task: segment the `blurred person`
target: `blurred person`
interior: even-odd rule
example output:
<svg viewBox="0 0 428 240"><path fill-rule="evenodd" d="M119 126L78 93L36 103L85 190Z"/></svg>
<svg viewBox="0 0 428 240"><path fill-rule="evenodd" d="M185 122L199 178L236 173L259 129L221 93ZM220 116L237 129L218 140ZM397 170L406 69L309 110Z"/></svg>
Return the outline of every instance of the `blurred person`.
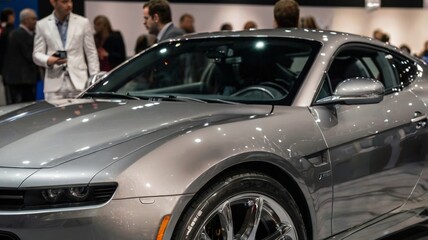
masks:
<svg viewBox="0 0 428 240"><path fill-rule="evenodd" d="M390 37L388 33L386 33L383 31L379 29L375 29L373 32L372 37L377 40L381 41L385 43L389 43L390 41Z"/></svg>
<svg viewBox="0 0 428 240"><path fill-rule="evenodd" d="M26 8L20 12L19 17L20 23L19 27L11 32L9 36L9 41L4 64L4 69L3 73L5 86L7 95L7 104L11 104L23 102L36 101L36 85L39 78L39 72L38 67L33 63L32 56L34 41L34 33L37 21L37 16L34 10Z"/></svg>
<svg viewBox="0 0 428 240"><path fill-rule="evenodd" d="M424 44L424 48L419 55L420 58L424 60L424 61L428 63L428 42L427 40Z"/></svg>
<svg viewBox="0 0 428 240"><path fill-rule="evenodd" d="M9 8L5 8L1 11L0 16L0 74L3 68L4 59L6 52L7 47L8 49L8 37L10 33L14 28L15 18L15 13L13 9Z"/></svg>
<svg viewBox="0 0 428 240"><path fill-rule="evenodd" d="M151 0L144 4L143 9L144 25L150 34L154 34L158 42L163 40L172 38L180 36L184 34L183 30L174 26L172 22L172 16L170 7L168 1L164 0Z"/></svg>
<svg viewBox="0 0 428 240"><path fill-rule="evenodd" d="M385 43L390 43L390 38L389 34L385 33L383 33L380 39L380 41L384 42Z"/></svg>
<svg viewBox="0 0 428 240"><path fill-rule="evenodd" d="M299 27L310 29L319 29L319 28L314 17L312 16L308 16L306 17L302 17L301 20L301 26Z"/></svg>
<svg viewBox="0 0 428 240"><path fill-rule="evenodd" d="M34 44L33 59L36 64L42 67L46 68L44 80L44 94L47 101L51 100L74 97L80 93L86 86L89 76L99 72L99 64L97 51L94 40L93 31L89 20L72 12L73 4L73 0L49 0L54 9L52 14L39 21L36 26L36 32Z"/></svg>
<svg viewBox="0 0 428 240"><path fill-rule="evenodd" d="M2 78L3 62L6 53L8 37L9 33L14 29L15 15L14 10L10 8L5 8L1 11L0 16L0 105L6 105L6 96Z"/></svg>
<svg viewBox="0 0 428 240"><path fill-rule="evenodd" d="M280 0L278 1L277 1L274 7L274 15L275 23L274 23L276 28L293 28L298 27L300 11L299 5L296 1L292 0Z"/></svg>
<svg viewBox="0 0 428 240"><path fill-rule="evenodd" d="M5 91L4 86L2 82L1 75L0 76L0 106L3 106L7 104L6 101Z"/></svg>
<svg viewBox="0 0 428 240"><path fill-rule="evenodd" d="M231 24L229 23L225 23L221 25L220 30L223 31L229 31L233 30L233 28Z"/></svg>
<svg viewBox="0 0 428 240"><path fill-rule="evenodd" d="M245 30L256 29L257 29L257 24L253 21L247 21L244 25L243 29Z"/></svg>
<svg viewBox="0 0 428 240"><path fill-rule="evenodd" d="M382 41L382 38L384 34L382 30L378 29L376 29L374 30L372 35L374 39L376 39L380 41Z"/></svg>
<svg viewBox="0 0 428 240"><path fill-rule="evenodd" d="M399 48L401 51L406 52L409 54L411 54L411 50L409 46L406 44L401 44Z"/></svg>
<svg viewBox="0 0 428 240"><path fill-rule="evenodd" d="M122 35L120 31L113 31L111 24L108 18L104 15L100 15L95 17L94 21L94 25L95 33L94 37L96 48L97 48L101 71L109 71L117 66L121 63L126 60L126 54L124 41Z"/></svg>
<svg viewBox="0 0 428 240"><path fill-rule="evenodd" d="M144 50L153 45L156 41L156 36L152 34L142 34L137 38L136 43L134 49L134 53L136 54Z"/></svg>
<svg viewBox="0 0 428 240"><path fill-rule="evenodd" d="M181 16L179 21L180 23L180 28L186 33L193 33L195 32L194 21L194 17L191 15L187 13L186 13Z"/></svg>
<svg viewBox="0 0 428 240"><path fill-rule="evenodd" d="M11 8L5 8L1 11L0 18L0 26L2 29L3 30L8 27L13 27L13 25L15 22L15 13L13 9Z"/></svg>

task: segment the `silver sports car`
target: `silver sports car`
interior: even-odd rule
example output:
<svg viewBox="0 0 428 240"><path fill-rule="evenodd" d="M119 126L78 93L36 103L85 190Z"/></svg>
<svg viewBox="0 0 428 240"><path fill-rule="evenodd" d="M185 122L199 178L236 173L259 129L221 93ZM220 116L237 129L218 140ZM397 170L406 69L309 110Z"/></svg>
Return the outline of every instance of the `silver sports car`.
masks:
<svg viewBox="0 0 428 240"><path fill-rule="evenodd" d="M0 110L0 239L13 240L55 239L68 240L188 239L229 240L377 239L389 236L426 220L428 215L428 132L426 127L428 110L428 65L388 45L366 37L337 32L300 29L282 29L188 35L178 39L162 42L128 60L112 71L102 75L77 98L12 106Z"/></svg>

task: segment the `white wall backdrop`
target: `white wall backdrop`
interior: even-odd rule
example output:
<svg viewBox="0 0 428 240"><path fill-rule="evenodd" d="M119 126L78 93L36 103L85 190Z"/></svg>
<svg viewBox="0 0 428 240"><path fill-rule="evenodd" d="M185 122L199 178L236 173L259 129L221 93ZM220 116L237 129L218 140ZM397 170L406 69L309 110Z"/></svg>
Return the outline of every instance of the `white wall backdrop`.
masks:
<svg viewBox="0 0 428 240"><path fill-rule="evenodd" d="M398 45L405 43L411 47L413 53L419 53L422 49L425 41L428 40L428 31L425 29L428 22L428 13L427 9L409 9L385 8L370 12L363 8L301 7L301 16L306 16L311 15L315 17L321 27L337 31L341 31L370 36L375 29L379 28L386 32L390 35L391 44ZM177 26L179 17L184 13L191 13L195 18L195 27L197 32L215 31L219 29L221 24L228 22L232 24L235 30L239 30L243 28L244 23L249 20L255 21L260 28L272 28L273 24L273 6L225 4L176 4L171 4L173 15L173 21ZM85 8L86 16L92 21L98 15L102 14L108 16L112 24L114 29L121 31L124 37L128 56L132 56L134 52L135 41L139 35L147 32L143 25L142 10L142 3L130 2L113 2L85 1Z"/></svg>

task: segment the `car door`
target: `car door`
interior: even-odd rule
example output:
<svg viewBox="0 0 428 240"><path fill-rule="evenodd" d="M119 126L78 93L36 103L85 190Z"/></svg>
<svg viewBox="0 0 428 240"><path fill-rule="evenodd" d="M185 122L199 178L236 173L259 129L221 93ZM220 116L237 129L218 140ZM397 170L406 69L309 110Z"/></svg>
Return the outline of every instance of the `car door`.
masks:
<svg viewBox="0 0 428 240"><path fill-rule="evenodd" d="M386 89L384 98L381 102L373 104L357 104L353 105L335 104L320 106L315 105L311 109L324 136L329 149L329 154L332 166L334 200L332 216L332 230L335 234L370 221L401 206L411 194L413 188L417 182L427 155L427 135L425 129L427 107L408 89L417 75L417 69L414 63L398 54L391 54L386 50L371 48L359 45L347 45L339 50L326 73L324 82L317 99L330 95L340 81L350 78L357 77L374 78L382 82Z"/></svg>

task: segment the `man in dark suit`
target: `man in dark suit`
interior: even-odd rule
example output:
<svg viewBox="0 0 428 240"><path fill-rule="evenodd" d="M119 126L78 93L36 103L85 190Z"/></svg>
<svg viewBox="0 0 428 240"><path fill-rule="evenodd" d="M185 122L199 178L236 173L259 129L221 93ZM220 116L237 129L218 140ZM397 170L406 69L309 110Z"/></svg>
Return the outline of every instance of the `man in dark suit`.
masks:
<svg viewBox="0 0 428 240"><path fill-rule="evenodd" d="M8 98L8 104L31 101L36 100L36 84L39 77L39 71L37 67L34 63L32 57L34 43L34 32L37 21L37 17L35 11L27 8L20 12L20 26L10 33L8 41L8 48L6 52L3 70L4 81Z"/></svg>
<svg viewBox="0 0 428 240"><path fill-rule="evenodd" d="M167 0L151 0L143 5L143 9L144 25L147 29L149 33L156 36L156 43L167 39L178 37L184 34L183 30L174 26L172 22L171 10L169 4ZM164 87L176 84L181 79L183 79L184 72L183 69L180 69L180 62L175 58L167 67L165 67L160 71L153 72L153 73L149 82L151 82L151 87ZM168 76L176 76L176 78L172 79Z"/></svg>
<svg viewBox="0 0 428 240"><path fill-rule="evenodd" d="M10 33L14 28L15 18L15 14L13 9L9 8L5 8L1 11L0 16L0 72L3 67L3 64L6 51L8 47L7 45L8 41L8 37Z"/></svg>
<svg viewBox="0 0 428 240"><path fill-rule="evenodd" d="M143 8L144 24L150 34L156 35L158 42L163 40L180 36L184 34L183 30L174 26L172 22L172 17L171 10L169 4L167 0L151 0L145 4L144 4Z"/></svg>

